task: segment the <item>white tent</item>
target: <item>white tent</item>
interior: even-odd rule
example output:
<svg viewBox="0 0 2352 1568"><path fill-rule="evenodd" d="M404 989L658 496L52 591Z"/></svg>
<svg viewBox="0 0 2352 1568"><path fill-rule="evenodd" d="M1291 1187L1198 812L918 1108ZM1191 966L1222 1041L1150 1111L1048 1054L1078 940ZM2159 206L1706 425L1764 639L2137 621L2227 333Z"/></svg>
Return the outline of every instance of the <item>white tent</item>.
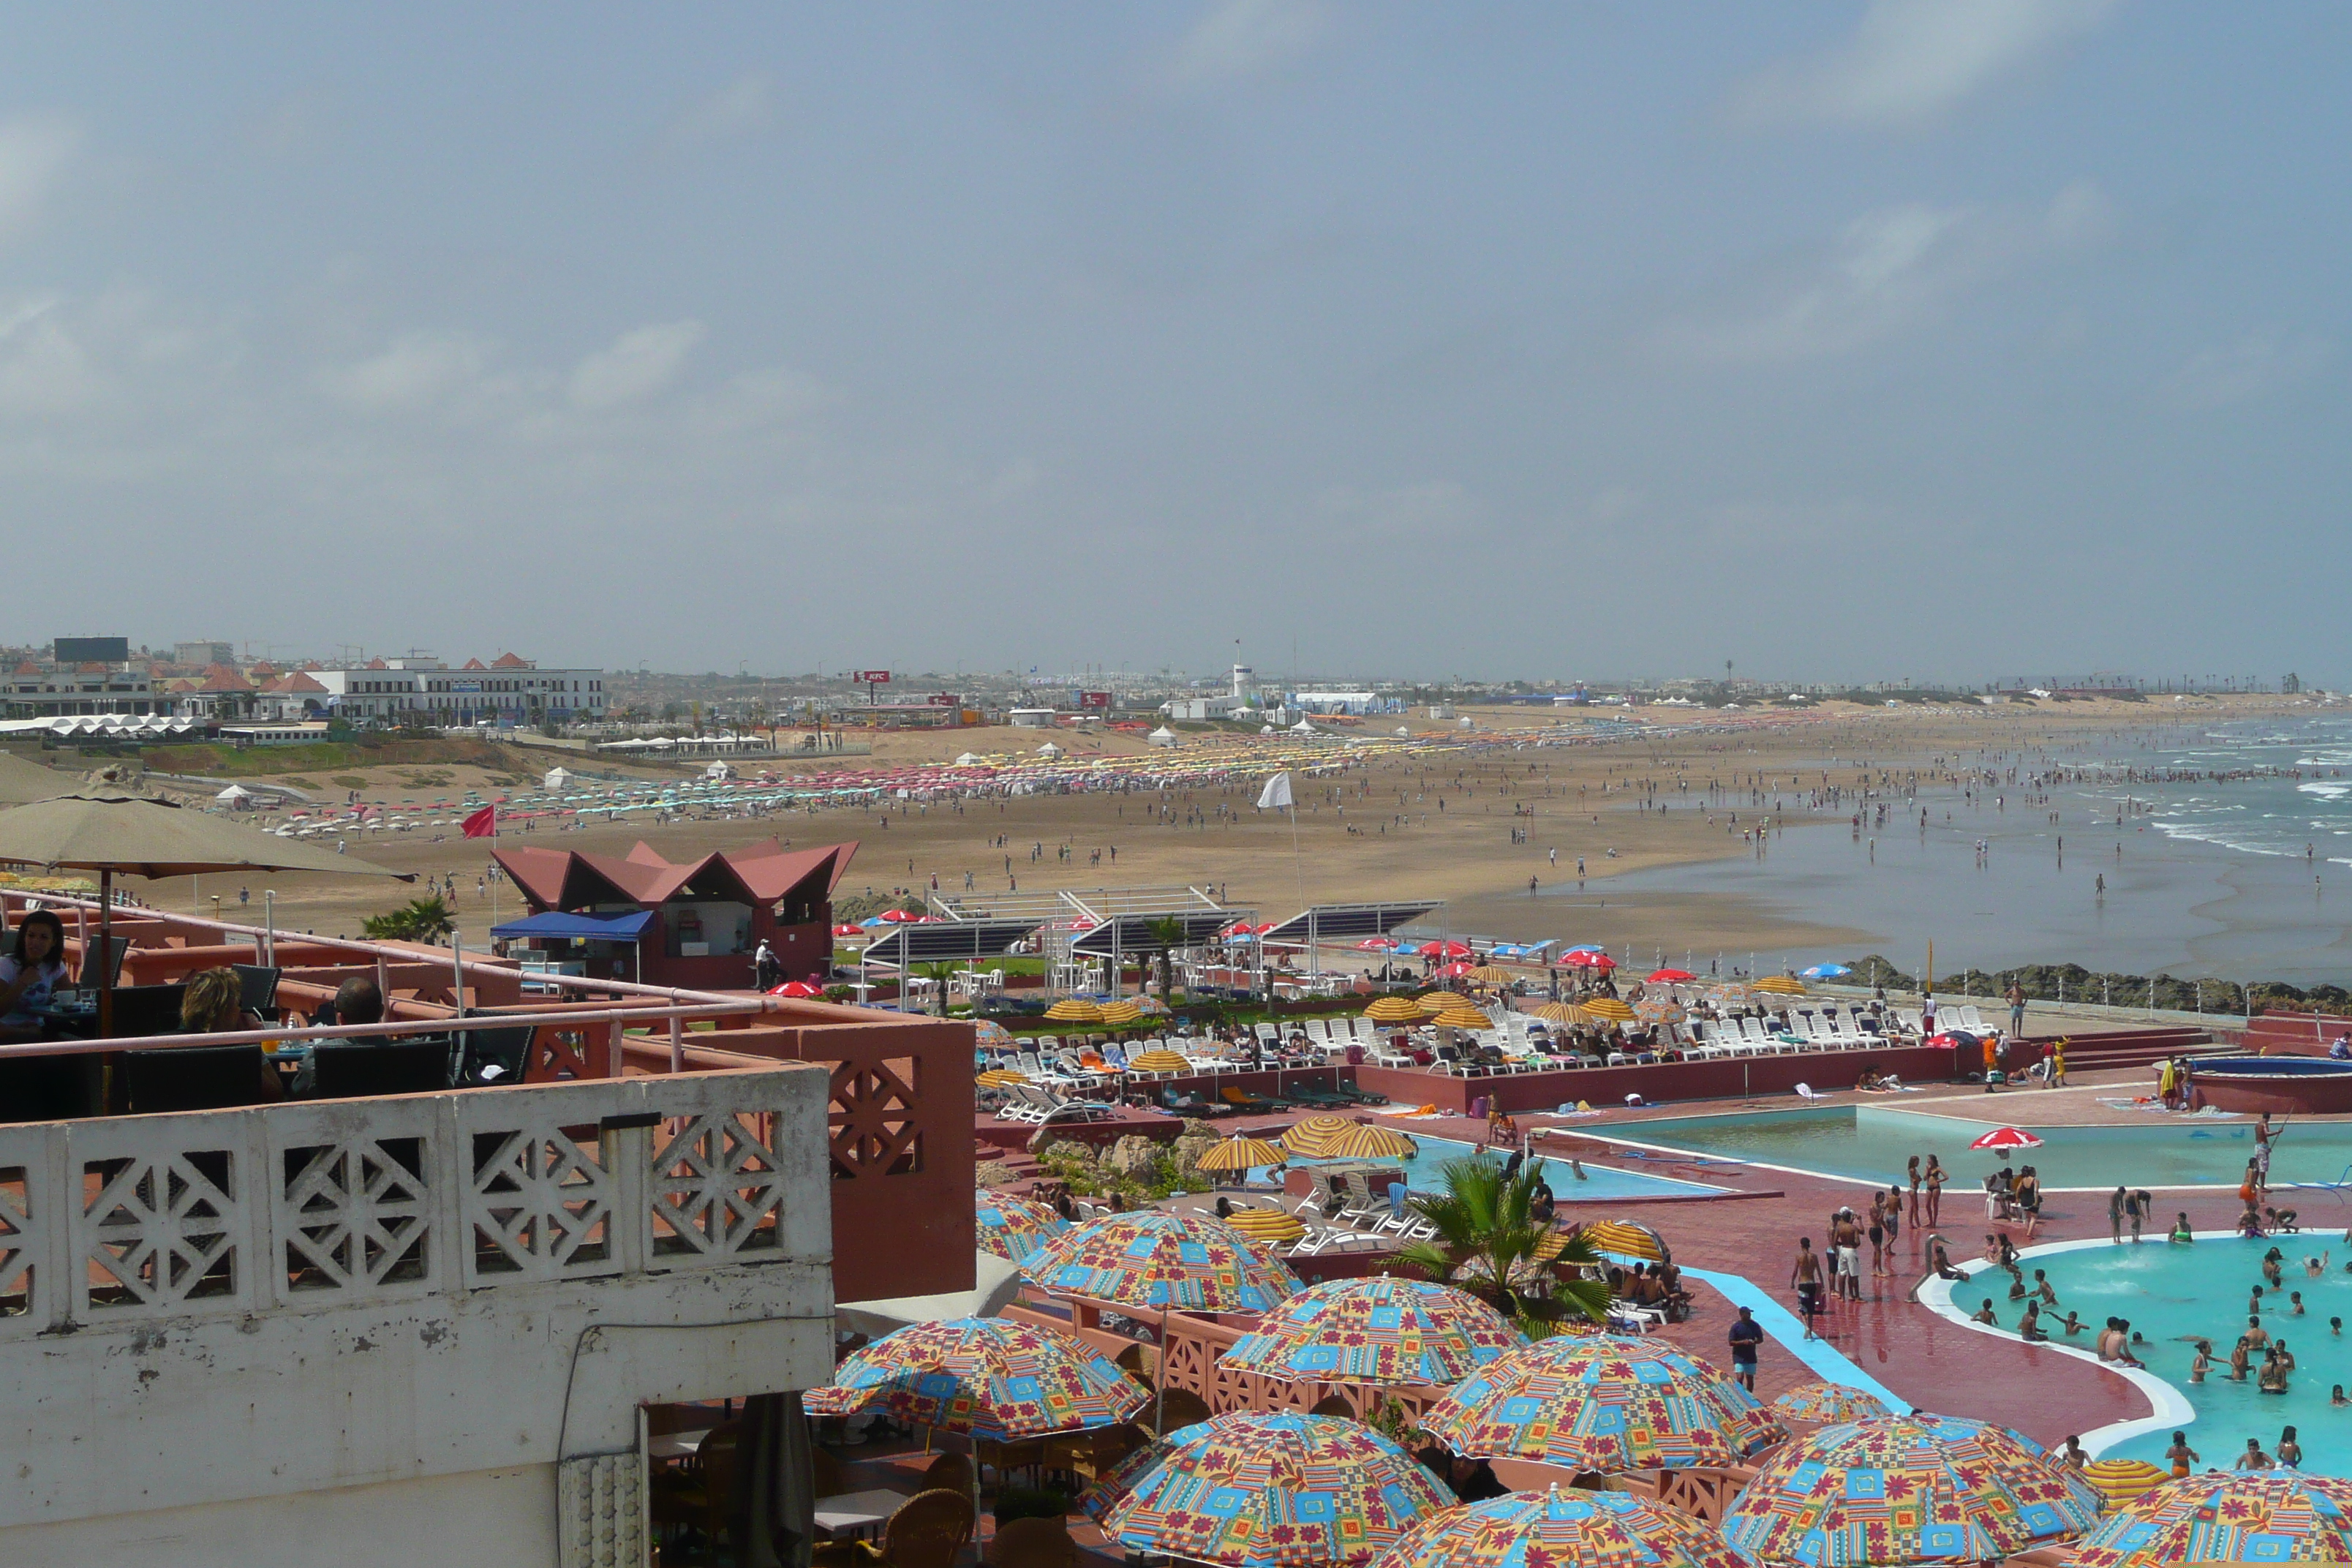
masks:
<svg viewBox="0 0 2352 1568"><path fill-rule="evenodd" d="M216 802L232 805L239 805L253 799L252 793L242 786L232 784L219 792L215 798Z"/></svg>
<svg viewBox="0 0 2352 1568"><path fill-rule="evenodd" d="M1054 742L1049 741L1038 748L1037 754L1045 757L1057 757L1063 754L1063 749Z"/></svg>
<svg viewBox="0 0 2352 1568"><path fill-rule="evenodd" d="M678 743L675 739L666 736L658 736L652 739L649 743L654 749L674 749Z"/></svg>
<svg viewBox="0 0 2352 1568"><path fill-rule="evenodd" d="M967 752L959 755L954 762L956 766L972 766L980 763L982 759L976 752Z"/></svg>
<svg viewBox="0 0 2352 1568"><path fill-rule="evenodd" d="M1311 723L1303 716L1298 722L1290 728L1290 732L1297 734L1313 734L1317 732Z"/></svg>
<svg viewBox="0 0 2352 1568"><path fill-rule="evenodd" d="M717 781L730 780L734 775L734 771L729 763L723 761L713 761L707 765L703 772L703 776L707 779Z"/></svg>
<svg viewBox="0 0 2352 1568"><path fill-rule="evenodd" d="M569 786L573 777L572 773L561 766L549 769L542 781L542 788L550 792L560 791Z"/></svg>
<svg viewBox="0 0 2352 1568"><path fill-rule="evenodd" d="M1172 747L1178 744L1179 738L1175 732L1166 726L1162 725L1150 733L1148 740L1150 744L1165 747Z"/></svg>
<svg viewBox="0 0 2352 1568"><path fill-rule="evenodd" d="M1408 726L1399 726L1395 731L1396 735L1402 738L1410 738L1411 731Z"/></svg>

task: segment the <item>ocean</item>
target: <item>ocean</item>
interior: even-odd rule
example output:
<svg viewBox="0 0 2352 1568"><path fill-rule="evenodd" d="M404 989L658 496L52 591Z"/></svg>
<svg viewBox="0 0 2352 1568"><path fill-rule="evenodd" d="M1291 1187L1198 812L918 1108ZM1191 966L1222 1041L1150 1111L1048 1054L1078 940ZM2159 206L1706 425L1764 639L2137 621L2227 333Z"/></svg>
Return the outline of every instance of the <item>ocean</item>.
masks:
<svg viewBox="0 0 2352 1568"><path fill-rule="evenodd" d="M1766 852L1612 878L1594 889L1738 894L1790 915L1868 932L1861 945L1754 955L1760 970L1844 960L1875 950L1918 973L1932 939L1938 978L2027 963L2076 963L2096 971L2292 984L2352 984L2352 718L2331 715L2202 726L2170 720L2152 699L2150 725L2055 755L1954 756L1954 767L1997 770L2001 781L1923 789L1909 812L1897 794L1887 824L1853 829L1836 813L1786 810ZM2024 776L2063 769L2045 788L2007 781L2011 766ZM1749 954L1728 954L1723 962L1747 968Z"/></svg>

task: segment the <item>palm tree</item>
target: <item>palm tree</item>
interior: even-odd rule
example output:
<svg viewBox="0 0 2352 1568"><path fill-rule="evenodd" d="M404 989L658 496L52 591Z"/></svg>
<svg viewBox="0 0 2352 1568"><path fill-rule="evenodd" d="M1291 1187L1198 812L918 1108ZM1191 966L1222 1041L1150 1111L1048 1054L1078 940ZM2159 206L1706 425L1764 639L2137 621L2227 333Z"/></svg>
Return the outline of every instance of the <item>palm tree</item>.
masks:
<svg viewBox="0 0 2352 1568"><path fill-rule="evenodd" d="M1421 1268L1441 1281L1459 1285L1493 1302L1533 1338L1552 1333L1562 1318L1578 1317L1605 1322L1608 1294L1605 1281L1583 1279L1557 1282L1537 1252L1548 1231L1531 1216L1539 1174L1532 1163L1507 1178L1502 1163L1481 1155L1451 1160L1441 1168L1446 1190L1412 1194L1410 1204L1438 1233L1434 1239L1410 1242L1399 1249L1400 1259ZM1597 1267L1600 1257L1580 1236L1572 1236L1553 1261Z"/></svg>
<svg viewBox="0 0 2352 1568"><path fill-rule="evenodd" d="M453 913L438 894L418 898L387 913L367 918L363 922L363 935L373 940L433 942L448 934L454 928Z"/></svg>
<svg viewBox="0 0 2352 1568"><path fill-rule="evenodd" d="M1174 949L1184 944L1186 934L1184 922L1173 917L1164 917L1153 921L1149 929L1157 952L1161 999L1172 1005L1171 956Z"/></svg>

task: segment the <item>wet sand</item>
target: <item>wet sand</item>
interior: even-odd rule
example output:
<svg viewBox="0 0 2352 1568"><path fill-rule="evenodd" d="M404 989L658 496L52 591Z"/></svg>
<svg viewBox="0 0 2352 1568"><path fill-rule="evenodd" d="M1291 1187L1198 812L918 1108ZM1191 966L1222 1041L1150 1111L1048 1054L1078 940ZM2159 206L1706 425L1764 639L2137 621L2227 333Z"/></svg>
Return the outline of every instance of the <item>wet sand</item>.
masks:
<svg viewBox="0 0 2352 1568"><path fill-rule="evenodd" d="M967 871L981 892L1186 884L1215 889L1231 903L1278 919L1306 903L1425 898L1446 902L1434 921L1455 931L1520 940L1591 941L1667 952L1849 953L1881 938L1885 921L1831 886L1815 889L1747 877L1753 851L1719 812L1712 824L1703 805L1707 783L1759 778L1772 791L1799 795L1823 777L1851 789L1862 769L1932 768L1977 755L2091 755L2112 734L2176 717L2128 704L2070 703L2053 710L2013 707L1938 712L1844 708L1801 715L1774 727L1557 748L1498 749L1479 759L1387 757L1328 782L1301 780L1295 844L1289 819L1254 809L1257 783L1170 794L1173 822L1155 821L1158 795L1042 795L918 808L904 805L652 825L640 821L507 835L506 842L623 854L641 839L675 859L778 836L799 847L856 839L861 846L841 891L961 890ZM399 870L458 876L460 921L470 936L488 929L490 902L475 892L490 846L449 831L442 843L415 836L353 843L352 851ZM281 927L355 935L362 918L413 896L406 886L276 878ZM888 737L891 761L1034 747L1035 731L989 731ZM236 914L234 879L146 884L151 903L209 913L214 893ZM1791 826L1770 843L1769 867L1793 866L1798 842L1845 844L1843 808L1831 826ZM389 801L421 798L391 768L363 794ZM1130 750L1141 743L1127 736L1079 737L1085 749ZM1484 717L1494 725L1527 726L1549 716L1506 710ZM1656 781L1665 810L1642 809L1639 781ZM421 793L428 800L476 783L455 769L449 783ZM1692 714L1641 710L1652 724L1689 723ZM516 772L562 759L520 752ZM257 923L262 880L252 879L247 916ZM501 919L516 912L511 888L498 903ZM1965 885L1966 865L1934 880ZM1741 828L1754 819L1741 795Z"/></svg>

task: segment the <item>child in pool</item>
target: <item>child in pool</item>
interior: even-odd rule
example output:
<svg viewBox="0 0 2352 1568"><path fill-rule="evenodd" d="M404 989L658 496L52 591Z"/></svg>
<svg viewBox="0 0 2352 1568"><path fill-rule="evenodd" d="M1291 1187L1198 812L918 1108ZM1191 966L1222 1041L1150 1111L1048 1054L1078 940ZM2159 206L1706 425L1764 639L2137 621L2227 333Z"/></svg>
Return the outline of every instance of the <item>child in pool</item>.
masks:
<svg viewBox="0 0 2352 1568"><path fill-rule="evenodd" d="M2300 1292L2290 1292L2290 1315L2305 1315L2306 1310Z"/></svg>
<svg viewBox="0 0 2352 1568"><path fill-rule="evenodd" d="M2352 1405L2352 1399L2347 1399L2343 1384L2333 1384L2330 1401L2331 1406L2341 1407Z"/></svg>
<svg viewBox="0 0 2352 1568"><path fill-rule="evenodd" d="M2194 1237L2188 1216L2184 1211L2177 1214L2176 1225L2168 1238L2170 1243L2193 1244Z"/></svg>
<svg viewBox="0 0 2352 1568"><path fill-rule="evenodd" d="M2066 1334L2072 1335L2081 1332L2085 1326L2080 1320L2075 1311L2070 1309L2060 1321L2060 1326Z"/></svg>

